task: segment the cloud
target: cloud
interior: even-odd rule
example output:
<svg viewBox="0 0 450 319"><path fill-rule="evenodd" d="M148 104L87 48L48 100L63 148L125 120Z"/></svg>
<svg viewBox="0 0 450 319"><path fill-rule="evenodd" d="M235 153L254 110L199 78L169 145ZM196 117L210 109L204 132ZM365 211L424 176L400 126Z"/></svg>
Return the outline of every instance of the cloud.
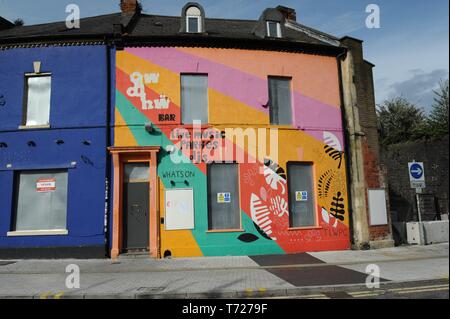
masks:
<svg viewBox="0 0 450 319"><path fill-rule="evenodd" d="M394 83L389 87L390 91L389 98L401 96L405 97L411 102L423 108L427 111L430 111L434 96L433 90L436 90L439 86L439 81L449 78L449 72L445 69L436 69L427 73L421 69L410 70L411 77L404 81Z"/></svg>

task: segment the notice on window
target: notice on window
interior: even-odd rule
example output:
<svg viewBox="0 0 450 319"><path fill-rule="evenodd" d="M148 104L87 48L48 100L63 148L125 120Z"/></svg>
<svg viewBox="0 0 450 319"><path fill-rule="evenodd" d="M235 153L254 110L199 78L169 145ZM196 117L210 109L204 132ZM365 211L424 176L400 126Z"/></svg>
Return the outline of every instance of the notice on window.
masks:
<svg viewBox="0 0 450 319"><path fill-rule="evenodd" d="M41 179L37 180L36 185L36 191L40 193L48 192L52 192L56 191L56 179L52 178L53 179Z"/></svg>
<svg viewBox="0 0 450 319"><path fill-rule="evenodd" d="M296 191L295 194L296 200L297 202L301 202L308 201L308 192L306 191Z"/></svg>
<svg viewBox="0 0 450 319"><path fill-rule="evenodd" d="M231 203L231 193L227 192L228 193L217 193L217 203Z"/></svg>

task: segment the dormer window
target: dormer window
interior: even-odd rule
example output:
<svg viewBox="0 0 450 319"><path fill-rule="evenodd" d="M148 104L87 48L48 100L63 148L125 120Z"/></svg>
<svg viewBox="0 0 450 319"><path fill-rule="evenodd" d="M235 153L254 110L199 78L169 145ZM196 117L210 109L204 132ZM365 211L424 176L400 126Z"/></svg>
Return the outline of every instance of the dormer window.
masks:
<svg viewBox="0 0 450 319"><path fill-rule="evenodd" d="M267 21L267 35L268 37L277 38L281 38L281 26L279 22L273 21Z"/></svg>
<svg viewBox="0 0 450 319"><path fill-rule="evenodd" d="M186 11L186 32L191 33L201 33L203 32L202 27L202 15L201 11L198 7L194 6L190 6Z"/></svg>

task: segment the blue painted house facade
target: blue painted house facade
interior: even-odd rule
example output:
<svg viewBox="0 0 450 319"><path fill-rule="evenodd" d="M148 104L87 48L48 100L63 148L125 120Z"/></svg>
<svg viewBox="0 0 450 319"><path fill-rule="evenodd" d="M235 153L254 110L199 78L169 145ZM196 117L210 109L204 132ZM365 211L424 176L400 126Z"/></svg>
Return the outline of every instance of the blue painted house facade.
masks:
<svg viewBox="0 0 450 319"><path fill-rule="evenodd" d="M109 168L107 150L110 139L108 125L109 118L110 50L106 45L77 45L63 46L56 44L36 47L3 47L0 51L0 186L0 258L105 257L105 221L108 204L107 172Z"/></svg>

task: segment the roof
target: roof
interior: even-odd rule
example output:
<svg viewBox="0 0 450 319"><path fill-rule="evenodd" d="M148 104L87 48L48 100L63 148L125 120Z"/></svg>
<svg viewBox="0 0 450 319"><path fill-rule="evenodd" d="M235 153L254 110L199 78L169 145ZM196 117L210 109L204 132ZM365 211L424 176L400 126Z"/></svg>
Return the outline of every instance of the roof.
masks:
<svg viewBox="0 0 450 319"><path fill-rule="evenodd" d="M67 29L65 21L26 26L16 26L6 30L0 31L0 40L6 40L10 39L19 40L27 40L42 37L59 37L82 36L102 36L114 33L113 32L113 25L121 22L121 13L114 13L116 14L102 15L80 19L80 29Z"/></svg>
<svg viewBox="0 0 450 319"><path fill-rule="evenodd" d="M14 24L7 20L1 17L0 18L0 30L10 28L14 26Z"/></svg>
<svg viewBox="0 0 450 319"><path fill-rule="evenodd" d="M192 34L180 33L181 17L171 16L154 15L139 13L135 15L126 15L119 13L115 13L80 19L80 29L66 29L65 21L27 26L17 26L0 31L0 44L5 43L11 44L22 43L30 43L54 41L88 41L93 39L100 40L117 36L118 29L121 37L129 41L137 41L146 39L150 42L154 39L170 39L174 42L188 40L204 44L214 41L221 40L234 41L243 45L256 41L259 45L273 43L282 43L324 48L340 47L338 39L332 36L300 24L288 19L284 29L283 38L279 39L270 39L258 37L254 31L259 22L258 20L242 20L205 18L205 33L199 34Z"/></svg>

